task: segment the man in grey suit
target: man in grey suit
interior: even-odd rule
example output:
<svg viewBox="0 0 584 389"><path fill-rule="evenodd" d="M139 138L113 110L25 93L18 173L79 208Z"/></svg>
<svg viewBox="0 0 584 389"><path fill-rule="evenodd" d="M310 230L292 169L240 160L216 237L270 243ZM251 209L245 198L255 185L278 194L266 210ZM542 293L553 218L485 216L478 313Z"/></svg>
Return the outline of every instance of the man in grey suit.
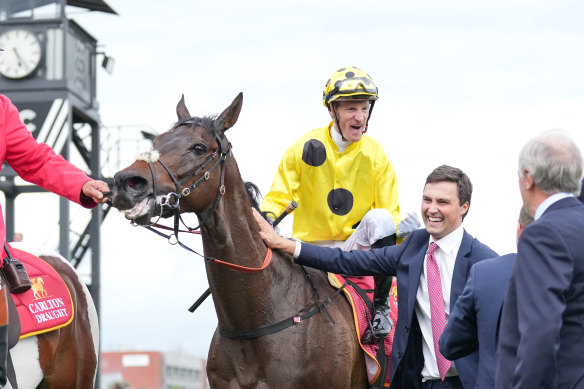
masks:
<svg viewBox="0 0 584 389"><path fill-rule="evenodd" d="M452 363L444 358L437 350L439 337L452 307L462 291L472 266L482 260L496 256L495 252L466 232L462 226L463 219L469 210L472 191L472 185L466 174L459 169L448 166L441 166L433 170L426 179L422 199L421 212L426 229L413 231L405 241L396 246L365 251L359 250L346 252L288 240L277 235L266 221L255 213L262 237L269 247L293 253L297 263L336 273L360 275L389 275L397 277L398 301L398 319L395 328L391 365L391 387L404 389L419 388L471 389L475 387L478 353L473 353Z"/></svg>
<svg viewBox="0 0 584 389"><path fill-rule="evenodd" d="M524 207L536 220L524 231L519 239L517 257L504 301L498 335L495 388L562 389L584 388L584 206L574 195L580 193L583 170L583 163L581 151L564 131L555 130L546 132L528 142L522 149L519 159L519 185Z"/></svg>
<svg viewBox="0 0 584 389"><path fill-rule="evenodd" d="M496 331L507 286L515 261L516 254L513 253L479 262L471 268L470 275L463 291L456 303L452 311L445 329L440 339L440 351L446 358L454 361L478 350L479 358L477 373L478 375L476 389L494 389L496 335ZM531 223L534 219L521 207L517 228L517 240L523 229Z"/></svg>

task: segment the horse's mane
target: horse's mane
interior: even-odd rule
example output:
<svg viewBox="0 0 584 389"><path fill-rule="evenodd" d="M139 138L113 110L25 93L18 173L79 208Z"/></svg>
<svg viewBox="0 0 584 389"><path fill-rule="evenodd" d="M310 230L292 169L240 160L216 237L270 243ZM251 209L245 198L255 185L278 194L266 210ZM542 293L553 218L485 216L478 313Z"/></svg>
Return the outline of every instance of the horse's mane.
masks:
<svg viewBox="0 0 584 389"><path fill-rule="evenodd" d="M253 208L255 208L259 213L260 211L259 206L262 196L261 198L261 193L258 187L258 186L251 182L245 181L244 184L248 197Z"/></svg>
<svg viewBox="0 0 584 389"><path fill-rule="evenodd" d="M268 218L272 221L276 219L276 215L271 212L264 212L260 210L259 205L262 197L259 188L255 184L251 182L245 181L244 184L248 197L253 208L257 210L263 218L269 221Z"/></svg>

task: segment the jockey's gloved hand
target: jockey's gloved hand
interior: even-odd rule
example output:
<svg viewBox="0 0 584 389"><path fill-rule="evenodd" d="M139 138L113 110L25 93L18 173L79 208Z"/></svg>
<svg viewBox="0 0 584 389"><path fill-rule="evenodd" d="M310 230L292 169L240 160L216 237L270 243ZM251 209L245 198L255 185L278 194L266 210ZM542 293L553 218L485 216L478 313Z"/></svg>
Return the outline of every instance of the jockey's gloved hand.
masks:
<svg viewBox="0 0 584 389"><path fill-rule="evenodd" d="M397 230L397 238L403 238L410 234L413 231L417 229L422 225L418 218L415 212L409 212L407 216L398 223Z"/></svg>

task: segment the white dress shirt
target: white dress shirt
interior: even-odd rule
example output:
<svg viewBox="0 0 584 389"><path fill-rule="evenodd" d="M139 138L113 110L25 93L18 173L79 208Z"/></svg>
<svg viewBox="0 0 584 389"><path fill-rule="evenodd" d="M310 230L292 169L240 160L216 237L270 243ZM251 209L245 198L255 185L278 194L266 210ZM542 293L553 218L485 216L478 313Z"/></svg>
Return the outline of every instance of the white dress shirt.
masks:
<svg viewBox="0 0 584 389"><path fill-rule="evenodd" d="M423 381L440 378L436 357L432 332L430 300L429 299L427 277L427 257L424 261L424 263L416 296L416 303L415 310L423 337L423 346L424 365L422 372ZM444 300L446 317L448 319L450 312L450 297L452 277L456 259L463 236L464 228L461 226L441 239L434 242L440 247L434 252L440 273L442 292ZM453 363L446 376L454 376L457 374ZM430 243L434 241L431 236L428 245L428 249Z"/></svg>
<svg viewBox="0 0 584 389"><path fill-rule="evenodd" d="M534 216L534 220L538 220L547 209L550 206L554 203L562 199L569 197L575 197L574 195L570 193L561 192L550 196L541 203L537 209Z"/></svg>

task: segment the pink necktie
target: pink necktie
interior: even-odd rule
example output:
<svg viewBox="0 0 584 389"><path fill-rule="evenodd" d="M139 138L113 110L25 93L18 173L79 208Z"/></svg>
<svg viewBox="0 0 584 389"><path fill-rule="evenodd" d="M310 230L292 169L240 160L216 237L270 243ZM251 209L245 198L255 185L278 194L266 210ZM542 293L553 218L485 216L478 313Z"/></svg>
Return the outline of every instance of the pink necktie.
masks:
<svg viewBox="0 0 584 389"><path fill-rule="evenodd" d="M447 360L439 351L439 339L445 327L446 323L445 308L442 291L440 272L434 253L439 248L436 243L432 242L427 253L427 278L431 311L431 320L435 354L436 354L437 363L441 379L444 381L447 372L451 365L451 361Z"/></svg>

